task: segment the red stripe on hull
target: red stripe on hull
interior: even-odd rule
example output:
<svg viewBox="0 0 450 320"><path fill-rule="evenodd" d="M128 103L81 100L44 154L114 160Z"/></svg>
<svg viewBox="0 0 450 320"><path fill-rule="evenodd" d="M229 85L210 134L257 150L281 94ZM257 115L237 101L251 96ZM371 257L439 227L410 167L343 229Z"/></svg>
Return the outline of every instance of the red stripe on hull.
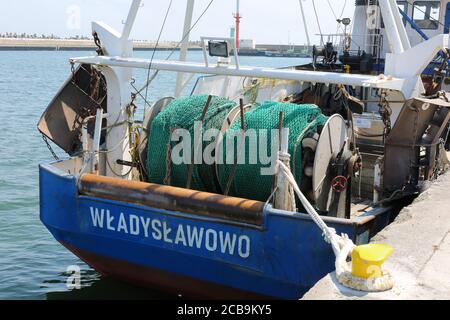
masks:
<svg viewBox="0 0 450 320"><path fill-rule="evenodd" d="M65 243L61 243L68 249L93 268L104 276L108 276L140 287L146 287L160 290L166 292L181 295L185 298L210 299L235 299L239 300L258 299L269 299L269 297L265 297L254 293L246 292L236 289L200 280L161 270L138 265L85 251Z"/></svg>

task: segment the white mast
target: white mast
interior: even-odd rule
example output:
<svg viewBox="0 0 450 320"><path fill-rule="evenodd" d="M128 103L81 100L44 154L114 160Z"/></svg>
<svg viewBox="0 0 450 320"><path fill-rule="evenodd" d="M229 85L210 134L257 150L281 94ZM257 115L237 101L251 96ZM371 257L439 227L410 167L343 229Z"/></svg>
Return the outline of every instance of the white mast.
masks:
<svg viewBox="0 0 450 320"><path fill-rule="evenodd" d="M396 20L401 20L399 11L398 10L397 4L389 0L380 0L379 4L385 25L386 32L390 46L391 52L395 54L400 54L408 49L408 45L405 41L405 36L407 40L406 30L403 23L398 24Z"/></svg>
<svg viewBox="0 0 450 320"><path fill-rule="evenodd" d="M136 19L137 14L141 4L141 0L133 0L127 19L122 32L122 36L121 37L123 41L127 41L128 40L131 33L132 28Z"/></svg>
<svg viewBox="0 0 450 320"><path fill-rule="evenodd" d="M398 6L396 0L388 0L394 14L393 13L395 24L396 26L403 45L403 49L406 50L410 49L411 47L410 41L406 31L405 25L403 23L402 18L399 12Z"/></svg>
<svg viewBox="0 0 450 320"><path fill-rule="evenodd" d="M301 11L302 17L303 22L306 36L307 40L307 44L309 48L311 45L309 34L308 28L305 16L302 0L299 0L300 7Z"/></svg>
<svg viewBox="0 0 450 320"><path fill-rule="evenodd" d="M186 9L184 25L182 37L182 41L179 61L186 61L190 37L190 31L192 22L195 0L188 0ZM182 90L184 86L184 73L179 72L178 75L176 84L175 97L177 97L181 95Z"/></svg>
<svg viewBox="0 0 450 320"><path fill-rule="evenodd" d="M130 168L117 163L117 160L131 161L130 144L130 139L127 108L130 100L131 92L129 85L132 75L132 68L118 68L110 66L99 66L106 79L108 90L107 102L108 110L108 114L107 123L111 128L107 137L106 146L108 153L105 153L108 165L106 167L106 175L113 177L120 177L124 179L131 179L131 175ZM93 31L98 35L106 55L110 56L131 57L133 53L133 44L129 37L141 4L141 0L133 0L128 15L126 22L121 33L101 22L93 22L92 27ZM96 121L101 123L101 119L96 119ZM97 131L96 136L100 136Z"/></svg>

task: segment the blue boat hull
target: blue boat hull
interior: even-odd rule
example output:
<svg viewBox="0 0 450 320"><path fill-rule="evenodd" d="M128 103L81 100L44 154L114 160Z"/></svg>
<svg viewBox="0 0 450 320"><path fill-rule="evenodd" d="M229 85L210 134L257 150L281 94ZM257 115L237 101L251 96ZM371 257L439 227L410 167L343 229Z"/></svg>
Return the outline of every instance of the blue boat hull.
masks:
<svg viewBox="0 0 450 320"><path fill-rule="evenodd" d="M154 287L190 297L211 298L256 298L260 297L290 299L298 299L321 278L334 269L334 255L329 244L324 241L320 231L308 216L300 213L293 216L267 206L263 213L262 225L253 225L222 219L165 210L103 198L85 196L78 192L77 178L50 165L40 165L40 216L42 221L56 239L84 261L101 273L143 286ZM350 220L326 218L326 222L340 233L345 231L356 243L367 243L370 237L389 222L391 211L379 209L356 219Z"/></svg>

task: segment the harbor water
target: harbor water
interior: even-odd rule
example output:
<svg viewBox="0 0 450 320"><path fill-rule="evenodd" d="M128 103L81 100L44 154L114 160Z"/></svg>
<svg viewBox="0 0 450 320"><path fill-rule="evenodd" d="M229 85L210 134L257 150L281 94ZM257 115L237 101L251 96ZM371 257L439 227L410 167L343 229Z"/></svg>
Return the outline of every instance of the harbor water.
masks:
<svg viewBox="0 0 450 320"><path fill-rule="evenodd" d="M2 137L0 150L0 299L172 299L177 297L156 291L132 286L101 276L54 240L39 220L39 195L38 164L51 161L52 157L36 127L41 114L70 73L69 57L93 55L93 52L36 51L0 51L0 125ZM152 102L162 97L173 95L176 76L174 73L160 73L148 89L148 100ZM270 67L284 67L306 63L309 59L288 58L241 57L240 64ZM78 268L80 269L81 289L72 289L66 285L70 275ZM146 69L135 73L135 84L138 88L144 83L147 75ZM189 53L189 61L201 61L203 57L200 51ZM165 59L170 52L157 51L154 59ZM150 57L152 52L136 52L137 57ZM143 104L139 102L137 116L142 118ZM189 94L195 82L195 78L186 89L185 94ZM54 147L59 157L67 157L64 153ZM178 57L176 52L172 58Z"/></svg>

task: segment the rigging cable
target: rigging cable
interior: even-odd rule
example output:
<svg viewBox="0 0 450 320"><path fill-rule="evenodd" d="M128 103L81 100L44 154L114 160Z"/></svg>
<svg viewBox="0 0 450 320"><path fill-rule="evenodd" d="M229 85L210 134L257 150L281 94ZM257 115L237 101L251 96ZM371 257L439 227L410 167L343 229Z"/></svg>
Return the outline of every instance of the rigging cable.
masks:
<svg viewBox="0 0 450 320"><path fill-rule="evenodd" d="M173 0L170 0L169 5L166 12L160 31L156 42L154 47L152 55L147 72L147 82L149 81L152 63L161 38L162 33L164 29L167 19L168 16L173 2ZM148 93L148 87L147 85L146 89L144 101L146 102L147 101ZM146 104L144 106L144 113L145 115Z"/></svg>
<svg viewBox="0 0 450 320"><path fill-rule="evenodd" d="M337 32L335 33L338 33L340 29L342 29L341 23L342 19L343 16L347 5L347 0L345 0L339 17L338 20L341 22L338 22ZM328 1L329 3L329 0Z"/></svg>
<svg viewBox="0 0 450 320"><path fill-rule="evenodd" d="M144 99L144 114L143 112L144 118L146 113L145 110L147 106L151 107L151 106L147 99L148 97L148 87L157 76L161 70L157 70L150 76L151 67L154 55L156 50L156 45L149 66L147 74L147 79L145 83L139 91L134 85L135 80L131 81L131 85L136 92L134 94L135 96L139 95L140 97ZM179 47L182 43L190 34L190 33L197 25L209 9L215 0L211 0L194 23L182 38L172 50L169 54L165 59L165 61L169 60L173 54ZM169 4L169 7L166 14L163 25L161 29L160 36L164 27L172 2L171 0ZM145 166L140 165L146 175L147 173ZM145 97L141 94L144 89L146 90ZM139 153L139 160L142 164L142 159ZM158 38L157 45L159 41L159 36Z"/></svg>
<svg viewBox="0 0 450 320"><path fill-rule="evenodd" d="M342 8L341 13L339 17L339 19L337 16L330 2L330 0L327 0L328 5L337 23L336 34L336 36L340 36L338 34L340 29L342 28L341 26L341 22L340 22L344 13L347 4L347 0L345 0L344 4Z"/></svg>
<svg viewBox="0 0 450 320"><path fill-rule="evenodd" d="M345 9L347 5L347 0L345 0L344 3L341 13L339 19L342 19Z"/></svg>
<svg viewBox="0 0 450 320"><path fill-rule="evenodd" d="M330 3L330 0L327 0L328 6L329 6L332 13L336 21L338 19L333 8Z"/></svg>
<svg viewBox="0 0 450 320"><path fill-rule="evenodd" d="M323 45L323 36L321 28L319 19L316 8L315 4L315 0L312 0L312 3L316 19L316 21L318 25L319 31L321 38L321 45Z"/></svg>
<svg viewBox="0 0 450 320"><path fill-rule="evenodd" d="M190 33L196 26L211 6L215 0L211 0L197 19L191 27L177 44L171 51L167 57L166 56L165 61L169 60L173 54L179 47L182 43L190 34ZM136 94L143 96L140 93L150 85L150 84L156 77L159 73L160 70L156 70L151 77L148 77L146 82L141 89L137 90ZM146 98L144 102L148 105L149 105Z"/></svg>
<svg viewBox="0 0 450 320"><path fill-rule="evenodd" d="M186 33L183 37L171 51L166 59L167 61L172 56L176 49L180 48L179 47L186 38L186 37L190 35L190 33L196 26L202 18L206 13L215 0L211 0L204 10L195 22L191 27Z"/></svg>

